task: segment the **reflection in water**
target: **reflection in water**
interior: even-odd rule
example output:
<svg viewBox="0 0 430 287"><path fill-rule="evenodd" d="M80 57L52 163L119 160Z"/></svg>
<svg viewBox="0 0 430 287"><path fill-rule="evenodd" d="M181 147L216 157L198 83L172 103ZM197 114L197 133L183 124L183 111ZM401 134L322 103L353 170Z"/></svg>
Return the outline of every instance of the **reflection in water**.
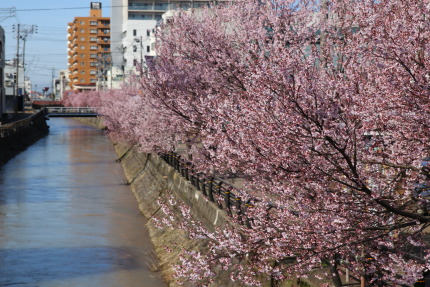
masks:
<svg viewBox="0 0 430 287"><path fill-rule="evenodd" d="M100 130L85 126L76 120L58 118L50 121L50 134L7 163L0 171L0 286L99 286L103 287L118 286L142 286L149 287L167 286L147 267L153 265L154 256L147 232L144 228L145 220L138 211L136 202L128 188L121 184L123 178L121 167L115 163L115 154L112 146Z"/></svg>
<svg viewBox="0 0 430 287"><path fill-rule="evenodd" d="M19 283L31 283L50 280L66 280L73 277L112 272L123 269L134 269L139 267L132 250L126 248L112 247L94 247L52 248L32 248L26 249L22 248L18 249L0 250L0 269L3 274L8 274L4 278L0 279L1 286L4 286L16 284L16 278L19 278Z"/></svg>

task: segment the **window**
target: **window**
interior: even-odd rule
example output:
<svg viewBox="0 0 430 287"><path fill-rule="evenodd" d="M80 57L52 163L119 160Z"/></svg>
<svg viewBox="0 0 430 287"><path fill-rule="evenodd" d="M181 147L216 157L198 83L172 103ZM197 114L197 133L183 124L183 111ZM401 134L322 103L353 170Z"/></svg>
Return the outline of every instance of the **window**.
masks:
<svg viewBox="0 0 430 287"><path fill-rule="evenodd" d="M85 70L81 70L80 74L81 72L81 74L85 74Z"/></svg>
<svg viewBox="0 0 430 287"><path fill-rule="evenodd" d="M98 65L98 62L91 62L90 65L91 66L93 67Z"/></svg>
<svg viewBox="0 0 430 287"><path fill-rule="evenodd" d="M96 71L95 70L91 70L90 73L92 75L96 75Z"/></svg>
<svg viewBox="0 0 430 287"><path fill-rule="evenodd" d="M150 46L147 46L147 53L151 52L150 51Z"/></svg>
<svg viewBox="0 0 430 287"><path fill-rule="evenodd" d="M168 10L168 3L155 3L154 10Z"/></svg>
<svg viewBox="0 0 430 287"><path fill-rule="evenodd" d="M85 66L85 62L80 62L81 67L82 66Z"/></svg>
<svg viewBox="0 0 430 287"><path fill-rule="evenodd" d="M81 79L80 82L83 83L86 81L83 79Z"/></svg>
<svg viewBox="0 0 430 287"><path fill-rule="evenodd" d="M85 41L85 37L81 37L80 39L81 41Z"/></svg>
<svg viewBox="0 0 430 287"><path fill-rule="evenodd" d="M90 45L90 49L93 50L97 50L97 46L92 45L91 47Z"/></svg>
<svg viewBox="0 0 430 287"><path fill-rule="evenodd" d="M152 20L153 18L153 14L151 14L145 15L147 14L141 15L137 14L129 13L129 19L142 20ZM161 15L158 16L160 16L159 18L161 19Z"/></svg>
<svg viewBox="0 0 430 287"><path fill-rule="evenodd" d="M93 83L97 83L97 79L90 79L90 82Z"/></svg>
<svg viewBox="0 0 430 287"><path fill-rule="evenodd" d="M193 3L193 8L203 8L204 6L208 6L208 3Z"/></svg>
<svg viewBox="0 0 430 287"><path fill-rule="evenodd" d="M97 29L90 29L90 33L97 33Z"/></svg>
<svg viewBox="0 0 430 287"><path fill-rule="evenodd" d="M176 6L179 6L181 9L185 10L191 8L191 3L187 2L182 2L178 5Z"/></svg>
<svg viewBox="0 0 430 287"><path fill-rule="evenodd" d="M84 49L85 49L85 45L84 47L83 45L79 48Z"/></svg>
<svg viewBox="0 0 430 287"><path fill-rule="evenodd" d="M133 36L137 36L137 30L135 29L133 29Z"/></svg>
<svg viewBox="0 0 430 287"><path fill-rule="evenodd" d="M150 30L148 28L147 33L148 38L150 35Z"/></svg>
<svg viewBox="0 0 430 287"><path fill-rule="evenodd" d="M137 52L137 46L135 44L133 47L133 52Z"/></svg>
<svg viewBox="0 0 430 287"><path fill-rule="evenodd" d="M81 33L85 33L85 29L81 29L80 31Z"/></svg>
<svg viewBox="0 0 430 287"><path fill-rule="evenodd" d="M80 21L80 24L83 25L85 24L85 21Z"/></svg>
<svg viewBox="0 0 430 287"><path fill-rule="evenodd" d="M94 58L92 59L97 58L97 54L90 54L90 58Z"/></svg>
<svg viewBox="0 0 430 287"><path fill-rule="evenodd" d="M82 58L85 58L85 54L80 54L81 59Z"/></svg>
<svg viewBox="0 0 430 287"><path fill-rule="evenodd" d="M152 3L130 3L129 5L129 9L136 10L151 10L152 8Z"/></svg>
<svg viewBox="0 0 430 287"><path fill-rule="evenodd" d="M95 42L97 42L97 37L90 37L90 41Z"/></svg>
<svg viewBox="0 0 430 287"><path fill-rule="evenodd" d="M101 8L101 3L97 2L91 2L91 7L90 5L91 9L97 10L100 10Z"/></svg>
<svg viewBox="0 0 430 287"><path fill-rule="evenodd" d="M97 21L90 21L90 25L97 25Z"/></svg>

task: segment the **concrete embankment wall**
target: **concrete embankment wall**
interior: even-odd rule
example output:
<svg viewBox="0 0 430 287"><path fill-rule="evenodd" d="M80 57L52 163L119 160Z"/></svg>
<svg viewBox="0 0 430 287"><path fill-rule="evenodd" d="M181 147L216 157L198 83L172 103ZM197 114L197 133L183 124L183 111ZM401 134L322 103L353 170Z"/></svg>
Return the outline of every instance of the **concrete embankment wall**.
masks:
<svg viewBox="0 0 430 287"><path fill-rule="evenodd" d="M6 163L6 162L41 138L48 134L49 128L46 122L45 116L43 112L36 113L38 114L31 115L27 118L0 126L0 166Z"/></svg>
<svg viewBox="0 0 430 287"><path fill-rule="evenodd" d="M207 248L205 241L190 240L181 229L165 228L161 229L155 226L153 218L163 217L158 201L165 202L173 195L178 201L190 207L196 220L201 222L209 230L213 230L215 226L220 227L231 224L225 212L214 203L206 199L203 194L173 168L157 155L142 153L135 148L122 144L115 143L114 146L118 157L118 161L122 164L126 180L135 196L141 213L149 219L147 225L155 251L159 259L159 269L165 277L170 287L178 286L173 277L173 265L179 263L179 254L182 248L203 251ZM239 286L229 280L229 271L218 270L217 275L212 286L221 287L228 287ZM103 129L103 125L100 119L86 118L80 120ZM278 287L302 286L310 286L304 283L294 285L290 281L277 284ZM180 220L180 213L178 205L170 207ZM269 281L265 281L262 286L266 287L271 286ZM196 287L190 283L189 287Z"/></svg>
<svg viewBox="0 0 430 287"><path fill-rule="evenodd" d="M228 216L212 202L206 199L201 192L157 155L142 153L133 147L115 143L114 147L118 156L118 161L122 164L127 183L129 184L142 214L149 219L147 225L156 253L159 259L159 268L171 287L178 285L173 278L173 265L179 262L179 254L182 248L197 250L203 250L208 247L204 241L189 240L183 230L170 228L157 228L152 219L162 217L162 212L157 201L166 202L173 195L178 201L187 205L191 208L193 214L208 230L213 230L215 226L223 227L228 222ZM228 279L228 275L222 270L213 286L237 286ZM88 123L99 128L103 128L103 123L97 118L82 118L81 121ZM179 206L171 206L174 213L180 217ZM189 287L196 287L190 283Z"/></svg>
<svg viewBox="0 0 430 287"><path fill-rule="evenodd" d="M197 220L203 223L204 226L210 230L217 226L224 226L228 220L225 213L217 207L214 203L207 200L194 186L160 158L156 155L151 154L139 153L135 148L131 148L117 143L115 147L120 161L124 169L125 175L137 200L141 212L149 219L162 216L158 202L159 201L166 203L168 199L172 195L180 202L189 206ZM155 226L152 220L148 220L148 227L150 231L151 238L160 261L160 268L169 282L171 286L176 286L172 276L172 265L178 263L179 254L182 248L197 250L204 250L206 247L204 241L190 240L182 230L169 228L160 229ZM225 274L217 279L215 286L236 286L228 280L228 274ZM179 206L171 206L171 208L178 217L181 221ZM169 252L165 251L167 246Z"/></svg>

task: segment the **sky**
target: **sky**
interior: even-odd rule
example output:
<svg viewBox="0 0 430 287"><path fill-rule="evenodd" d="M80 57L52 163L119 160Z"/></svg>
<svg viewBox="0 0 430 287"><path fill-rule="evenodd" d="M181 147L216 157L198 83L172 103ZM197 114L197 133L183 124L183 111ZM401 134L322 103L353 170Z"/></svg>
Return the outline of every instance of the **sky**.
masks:
<svg viewBox="0 0 430 287"><path fill-rule="evenodd" d="M16 32L13 32L13 25L20 24L21 31L26 28L30 29L33 25L37 25L37 32L27 36L25 47L25 55L26 77L29 77L33 86L33 90L40 92L45 87L51 88L53 75L57 79L59 70L63 70L67 69L67 29L68 23L73 21L75 17L85 17L89 16L90 8L90 2L102 2L102 17L110 17L111 0L101 0L95 1L81 0L0 0L0 25L5 30L6 38L5 52L7 61L16 58L17 48ZM20 45L20 59L22 59L22 51L23 43L21 40ZM12 7L15 11L11 14L10 12Z"/></svg>

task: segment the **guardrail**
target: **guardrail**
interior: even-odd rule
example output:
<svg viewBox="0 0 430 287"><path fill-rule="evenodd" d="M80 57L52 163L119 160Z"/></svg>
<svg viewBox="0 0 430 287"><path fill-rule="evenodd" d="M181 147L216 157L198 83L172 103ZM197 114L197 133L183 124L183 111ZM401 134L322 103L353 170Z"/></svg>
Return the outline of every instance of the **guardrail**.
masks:
<svg viewBox="0 0 430 287"><path fill-rule="evenodd" d="M188 162L183 159L177 153L164 153L159 155L165 162L171 166L193 185L195 187L202 192L205 197L216 204L221 209L226 211L231 216L235 216L241 224L245 224L249 227L251 227L252 218L247 218L246 213L246 209L253 207L253 203L257 200L253 198L243 201L244 192L219 177L206 177L201 174L197 174L193 172L191 163Z"/></svg>
<svg viewBox="0 0 430 287"><path fill-rule="evenodd" d="M64 113L73 113L82 114L93 113L97 113L97 108L89 107L46 107L45 109L47 114Z"/></svg>
<svg viewBox="0 0 430 287"><path fill-rule="evenodd" d="M252 228L253 218L247 215L247 210L253 207L255 203L260 201L259 199L252 197L243 202L244 192L221 178L213 177L206 178L203 174L196 174L193 172L191 163L181 158L178 154L172 152L170 153L163 153L159 155L165 162L171 166L193 185L195 187L202 192L205 197L216 204L221 209L226 211L231 216L236 218L240 224L244 225L248 228ZM297 258L296 256L287 256L281 261L285 263L292 263L296 262ZM283 208L268 202L266 209L268 213L272 208Z"/></svg>
<svg viewBox="0 0 430 287"><path fill-rule="evenodd" d="M10 123L2 125L0 125L0 138L5 138L15 134L19 133L28 129L34 125L37 122L44 119L45 114L44 111L41 111L37 113L32 115L27 118Z"/></svg>

